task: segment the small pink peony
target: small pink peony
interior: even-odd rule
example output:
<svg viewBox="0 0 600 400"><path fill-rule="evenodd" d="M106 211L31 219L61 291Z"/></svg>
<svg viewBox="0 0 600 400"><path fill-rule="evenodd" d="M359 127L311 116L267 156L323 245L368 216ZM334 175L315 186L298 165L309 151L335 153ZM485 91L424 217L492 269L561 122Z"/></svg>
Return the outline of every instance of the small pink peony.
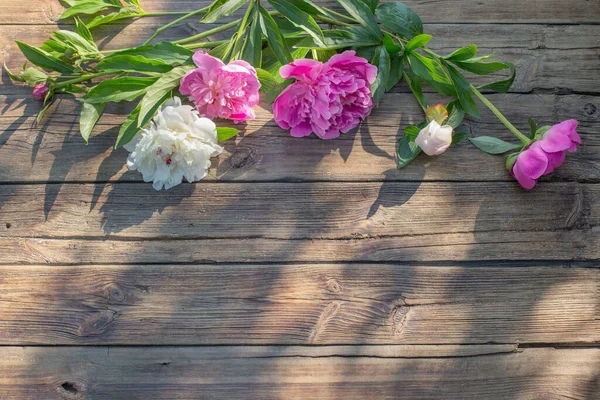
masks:
<svg viewBox="0 0 600 400"><path fill-rule="evenodd" d="M300 59L282 67L279 74L285 79L292 78L298 80L283 91L275 101L273 107L275 120L281 128L291 129L291 135L297 137L309 136L313 132L322 139L333 139L354 128L369 115L374 105L370 85L376 78L377 68L362 58L356 56L354 51L345 51L344 53L335 55L326 63L308 59Z"/></svg>
<svg viewBox="0 0 600 400"><path fill-rule="evenodd" d="M49 86L48 83L40 83L35 86L33 90L32 95L35 100L44 100L49 90Z"/></svg>
<svg viewBox="0 0 600 400"><path fill-rule="evenodd" d="M256 117L253 108L259 104L259 90L261 86L258 80L255 69L245 61L237 60L226 65L220 60L202 52L195 52L193 59L198 68L189 72L182 78L180 89L181 94L188 96L195 105L201 116L211 119L216 117L233 120L236 124Z"/></svg>
<svg viewBox="0 0 600 400"><path fill-rule="evenodd" d="M541 140L535 142L520 154L517 158L511 170L511 174L516 178L523 188L530 190L536 185L537 181L542 175L546 175L551 173L563 163L565 159L566 152L576 152L578 144L581 144L581 139L576 130L578 123L576 120L568 120L553 126L543 135Z"/></svg>

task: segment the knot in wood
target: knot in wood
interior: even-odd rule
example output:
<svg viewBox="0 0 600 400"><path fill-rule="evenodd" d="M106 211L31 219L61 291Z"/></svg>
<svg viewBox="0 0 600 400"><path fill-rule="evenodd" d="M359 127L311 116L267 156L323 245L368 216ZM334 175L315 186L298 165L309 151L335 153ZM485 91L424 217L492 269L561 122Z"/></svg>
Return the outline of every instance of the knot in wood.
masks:
<svg viewBox="0 0 600 400"><path fill-rule="evenodd" d="M230 164L232 168L237 169L241 168L248 164L252 158L252 151L247 148L237 148L231 156L229 160Z"/></svg>
<svg viewBox="0 0 600 400"><path fill-rule="evenodd" d="M338 294L338 293L342 293L342 288L338 281L335 279L329 279L327 282L327 288L330 292Z"/></svg>
<svg viewBox="0 0 600 400"><path fill-rule="evenodd" d="M56 390L62 398L71 399L81 399L85 398L86 386L85 382L82 381L69 379L59 383Z"/></svg>

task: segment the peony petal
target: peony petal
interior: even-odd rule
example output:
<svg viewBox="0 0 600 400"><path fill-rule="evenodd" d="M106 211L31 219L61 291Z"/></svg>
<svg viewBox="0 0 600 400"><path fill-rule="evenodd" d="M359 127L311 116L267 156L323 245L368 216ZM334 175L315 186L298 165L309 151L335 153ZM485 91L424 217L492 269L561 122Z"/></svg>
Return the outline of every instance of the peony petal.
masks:
<svg viewBox="0 0 600 400"><path fill-rule="evenodd" d="M553 171L564 163L566 153L564 151L562 152L550 153L546 153L546 155L548 159L548 165L544 173L544 175L546 175L552 173Z"/></svg>
<svg viewBox="0 0 600 400"><path fill-rule="evenodd" d="M570 135L574 133L576 134L575 130L578 124L576 120L568 120L558 124L554 125L544 134L540 143L543 150L547 152L557 152L566 150L571 147L571 140Z"/></svg>
<svg viewBox="0 0 600 400"><path fill-rule="evenodd" d="M293 78L302 81L312 82L317 77L318 77L323 66L323 64L317 60L307 59L298 59L291 63L283 66L280 68L279 72L282 78L286 79Z"/></svg>
<svg viewBox="0 0 600 400"><path fill-rule="evenodd" d="M548 158L545 152L539 147L531 147L524 151L518 156L515 164L519 166L518 168L521 173L533 179L537 179L544 174L548 165Z"/></svg>
<svg viewBox="0 0 600 400"><path fill-rule="evenodd" d="M519 167L518 162L517 164L516 162L511 171L511 173L517 180L522 187L528 190L532 189L537 183L537 180L532 178L527 175L523 173Z"/></svg>
<svg viewBox="0 0 600 400"><path fill-rule="evenodd" d="M208 71L218 69L225 65L221 60L201 51L197 51L193 56L193 60L198 67L203 70L207 70Z"/></svg>

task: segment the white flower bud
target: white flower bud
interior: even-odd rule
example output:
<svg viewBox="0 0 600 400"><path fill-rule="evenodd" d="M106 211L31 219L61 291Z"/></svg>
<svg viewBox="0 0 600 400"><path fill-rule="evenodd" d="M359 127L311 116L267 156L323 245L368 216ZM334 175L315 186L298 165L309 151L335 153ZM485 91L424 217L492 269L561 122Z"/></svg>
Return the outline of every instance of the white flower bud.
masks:
<svg viewBox="0 0 600 400"><path fill-rule="evenodd" d="M443 153L449 148L452 142L452 138L453 128L449 125L440 126L440 124L434 120L429 123L429 125L423 129L422 129L415 140L415 142L428 156L435 156Z"/></svg>

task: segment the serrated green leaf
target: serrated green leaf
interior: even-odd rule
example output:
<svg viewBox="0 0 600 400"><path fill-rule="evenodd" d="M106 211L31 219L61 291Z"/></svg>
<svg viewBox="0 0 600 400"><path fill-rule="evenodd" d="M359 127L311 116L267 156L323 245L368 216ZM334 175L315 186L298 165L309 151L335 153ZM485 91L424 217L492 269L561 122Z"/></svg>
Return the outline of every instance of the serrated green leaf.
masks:
<svg viewBox="0 0 600 400"><path fill-rule="evenodd" d="M396 155L397 155L397 168L400 169L405 167L417 157L421 153L421 149L414 141L410 141L408 137L403 137L398 143Z"/></svg>
<svg viewBox="0 0 600 400"><path fill-rule="evenodd" d="M377 51L372 62L373 65L377 66L377 75L375 80L371 86L372 95L375 104L378 104L381 99L385 93L389 77L391 66L390 56L385 47L380 45L378 53Z"/></svg>
<svg viewBox="0 0 600 400"><path fill-rule="evenodd" d="M432 38L432 36L427 34L421 34L412 38L405 46L405 52L410 52L423 47L427 45Z"/></svg>
<svg viewBox="0 0 600 400"><path fill-rule="evenodd" d="M51 54L43 50L16 40L17 44L24 56L33 64L45 69L62 73L72 73L75 69Z"/></svg>
<svg viewBox="0 0 600 400"><path fill-rule="evenodd" d="M383 26L395 33L410 39L415 36L423 33L423 27L421 19L414 11L404 4L399 2L395 2L393 3L387 3L379 5L376 11L376 16Z"/></svg>
<svg viewBox="0 0 600 400"><path fill-rule="evenodd" d="M481 136L477 137L469 138L469 141L475 145L479 149L489 154L502 154L515 149L522 147L522 144L516 144L510 143L494 137L486 136Z"/></svg>
<svg viewBox="0 0 600 400"><path fill-rule="evenodd" d="M211 5L208 11L202 19L201 22L206 23L213 23L217 21L221 18L232 14L249 0L215 0Z"/></svg>
<svg viewBox="0 0 600 400"><path fill-rule="evenodd" d="M446 68L447 68L455 88L461 105L465 112L477 118L480 116L479 110L475 101L473 97L472 86L460 72L450 65L446 64Z"/></svg>
<svg viewBox="0 0 600 400"><path fill-rule="evenodd" d="M324 36L322 31L311 15L303 11L287 0L269 0L269 3L280 13L296 26L302 29L311 36L312 36L316 43L317 43L324 47Z"/></svg>
<svg viewBox="0 0 600 400"><path fill-rule="evenodd" d="M381 38L383 37L381 30L377 24L373 12L366 3L361 0L337 0L338 3L355 19L365 28L371 31L376 37Z"/></svg>
<svg viewBox="0 0 600 400"><path fill-rule="evenodd" d="M123 77L106 80L101 82L90 90L83 98L84 101L91 104L98 104L111 102L132 101L147 92L152 85L158 80L156 78Z"/></svg>
<svg viewBox="0 0 600 400"><path fill-rule="evenodd" d="M473 45L466 47L461 48L455 51L449 55L445 57L446 60L454 62L457 61L465 61L470 59L474 57L477 53L477 46L473 44Z"/></svg>
<svg viewBox="0 0 600 400"><path fill-rule="evenodd" d="M139 126L143 125L143 121L148 119L148 115L152 113L157 102L179 86L181 80L186 73L194 67L190 66L185 66L183 67L177 67L170 71L164 74L153 84L148 89L142 100L140 101L139 122Z"/></svg>
<svg viewBox="0 0 600 400"><path fill-rule="evenodd" d="M142 56L126 55L112 55L107 57L99 63L97 64L96 69L103 71L114 71L137 72L145 72L166 73L174 68L160 59L148 59Z"/></svg>
<svg viewBox="0 0 600 400"><path fill-rule="evenodd" d="M81 135L86 143L88 143L89 138L96 124L103 112L106 105L105 103L97 104L93 104L82 102L82 105L80 117L80 131Z"/></svg>
<svg viewBox="0 0 600 400"><path fill-rule="evenodd" d="M234 137L240 133L240 131L234 128L224 127L218 127L216 128L217 132L218 142L222 142Z"/></svg>

